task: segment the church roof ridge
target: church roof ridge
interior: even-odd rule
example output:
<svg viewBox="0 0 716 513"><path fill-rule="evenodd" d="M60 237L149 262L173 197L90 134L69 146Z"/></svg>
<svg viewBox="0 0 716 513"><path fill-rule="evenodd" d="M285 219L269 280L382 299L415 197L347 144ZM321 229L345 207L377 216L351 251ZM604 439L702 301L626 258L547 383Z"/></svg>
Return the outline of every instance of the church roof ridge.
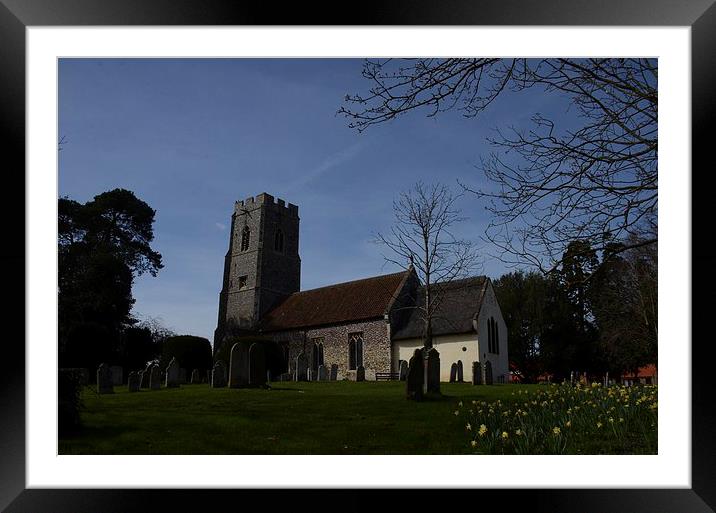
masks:
<svg viewBox="0 0 716 513"><path fill-rule="evenodd" d="M397 272L373 276L346 281L309 289L298 291L291 294L292 296L304 293L322 290L325 289L347 285L355 284L361 282L380 279L404 274L408 272L407 270L403 270Z"/></svg>

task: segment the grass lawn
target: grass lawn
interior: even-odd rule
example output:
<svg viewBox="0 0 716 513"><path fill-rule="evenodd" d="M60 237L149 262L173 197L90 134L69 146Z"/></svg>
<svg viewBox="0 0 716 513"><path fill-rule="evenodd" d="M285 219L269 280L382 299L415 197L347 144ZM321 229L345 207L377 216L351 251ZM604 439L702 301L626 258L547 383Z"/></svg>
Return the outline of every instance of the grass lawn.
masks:
<svg viewBox="0 0 716 513"><path fill-rule="evenodd" d="M506 404L515 400L514 392L519 389L537 390L542 385L511 385L473 386L469 384L441 384L443 397L419 403L405 400L405 382L291 382L273 383L271 390L251 389L212 389L205 385L185 385L178 389L146 390L131 394L123 387L115 387L116 394L98 396L91 387L83 391L82 430L76 434L59 440L59 454L450 454L471 453L463 417L454 415L458 402L502 400ZM606 441L584 440L579 453L626 452ZM638 445L627 452L645 452Z"/></svg>

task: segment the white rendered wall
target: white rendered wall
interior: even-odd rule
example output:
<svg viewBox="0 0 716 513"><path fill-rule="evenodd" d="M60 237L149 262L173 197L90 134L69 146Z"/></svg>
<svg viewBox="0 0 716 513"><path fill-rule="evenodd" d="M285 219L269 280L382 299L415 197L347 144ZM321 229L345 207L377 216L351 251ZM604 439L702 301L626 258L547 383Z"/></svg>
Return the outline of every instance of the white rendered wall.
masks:
<svg viewBox="0 0 716 513"><path fill-rule="evenodd" d="M463 380L470 383L472 379L472 361L478 361L478 348L477 337L475 333L438 336L433 338L433 345L440 355L440 381L449 381L450 377L451 365L459 360L463 362ZM409 361L416 348L422 347L422 338L393 341L394 361L403 360Z"/></svg>

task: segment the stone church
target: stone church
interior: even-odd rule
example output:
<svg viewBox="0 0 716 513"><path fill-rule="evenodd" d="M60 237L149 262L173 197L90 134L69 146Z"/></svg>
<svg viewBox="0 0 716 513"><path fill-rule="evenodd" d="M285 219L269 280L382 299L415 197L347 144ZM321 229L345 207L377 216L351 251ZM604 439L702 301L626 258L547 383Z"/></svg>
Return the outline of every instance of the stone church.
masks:
<svg viewBox="0 0 716 513"><path fill-rule="evenodd" d="M229 248L225 258L222 289L220 293L218 322L214 337L214 354L218 351L229 331L269 337L279 346L285 372L292 372L296 358L302 351L307 357L315 377L319 366L337 366L337 379L356 379L357 368L363 365L367 381L399 370L401 360L408 361L416 348L422 346L423 323L417 307L421 304L422 287L413 269L304 291L300 290L299 226L298 207L265 193L241 201L237 201L232 215ZM507 330L489 277L480 276L434 285L442 299L433 321L433 345L440 354L441 381L449 381L454 363L464 368L463 380L472 380L472 362L491 363L494 382L508 382Z"/></svg>

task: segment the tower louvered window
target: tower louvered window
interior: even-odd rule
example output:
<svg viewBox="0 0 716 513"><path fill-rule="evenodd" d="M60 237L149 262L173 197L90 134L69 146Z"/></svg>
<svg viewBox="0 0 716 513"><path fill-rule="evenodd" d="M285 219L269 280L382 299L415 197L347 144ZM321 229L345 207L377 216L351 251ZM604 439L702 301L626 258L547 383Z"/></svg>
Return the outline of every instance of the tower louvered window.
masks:
<svg viewBox="0 0 716 513"><path fill-rule="evenodd" d="M248 226L245 226L242 231L241 242L240 248L242 252L248 250L250 242L250 230Z"/></svg>
<svg viewBox="0 0 716 513"><path fill-rule="evenodd" d="M275 236L275 240L274 249L279 252L283 252L284 246L284 235L281 229L280 228L276 231Z"/></svg>

